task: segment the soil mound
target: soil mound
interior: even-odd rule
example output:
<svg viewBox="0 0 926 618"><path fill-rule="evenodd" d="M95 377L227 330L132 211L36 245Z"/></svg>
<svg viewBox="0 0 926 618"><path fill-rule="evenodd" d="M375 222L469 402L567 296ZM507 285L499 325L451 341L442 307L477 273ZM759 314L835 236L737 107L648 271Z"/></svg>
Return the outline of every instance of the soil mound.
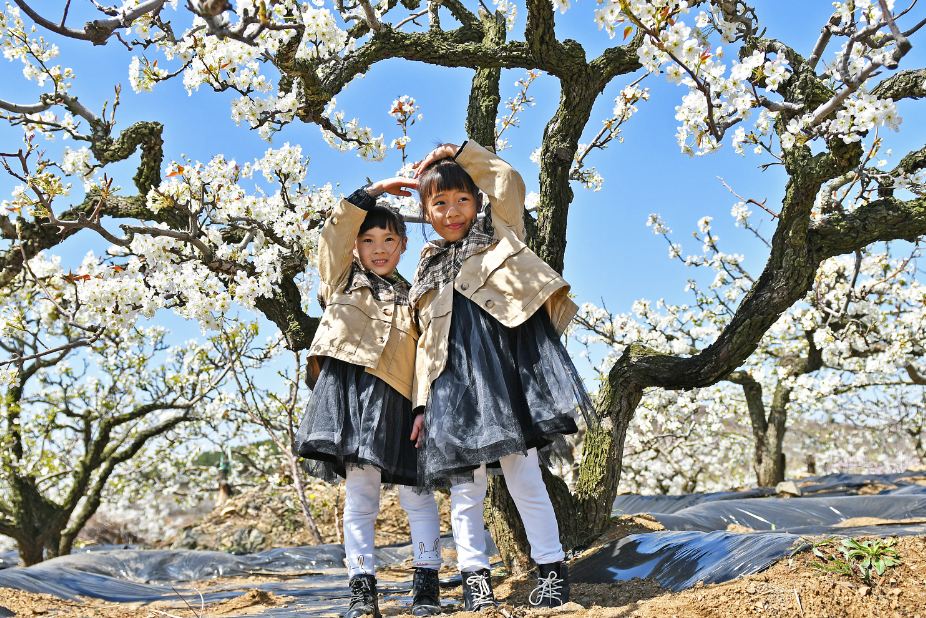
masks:
<svg viewBox="0 0 926 618"><path fill-rule="evenodd" d="M214 550L235 553L249 553L277 547L298 547L312 544L302 513L296 490L292 485L268 486L245 489L228 499L192 525L181 530L177 535L156 545L160 548ZM324 543L341 543L340 532L343 515L344 497L343 486L319 482L306 486L306 495L314 519ZM408 519L399 503L397 490L383 490L381 497L381 511L376 523L376 546L409 542ZM450 532L449 496L435 492L441 519L441 533Z"/></svg>

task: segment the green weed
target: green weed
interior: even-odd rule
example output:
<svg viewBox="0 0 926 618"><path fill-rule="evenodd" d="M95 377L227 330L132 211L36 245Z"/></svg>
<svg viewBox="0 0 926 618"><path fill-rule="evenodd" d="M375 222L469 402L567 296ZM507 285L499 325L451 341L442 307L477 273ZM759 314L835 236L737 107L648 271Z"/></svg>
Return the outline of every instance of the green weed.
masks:
<svg viewBox="0 0 926 618"><path fill-rule="evenodd" d="M832 537L812 544L811 549L816 559L807 563L807 567L823 573L834 573L856 578L869 584L873 574L883 575L886 569L898 565L900 558L894 546L896 539L877 539L865 541L854 539L844 539L838 542Z"/></svg>

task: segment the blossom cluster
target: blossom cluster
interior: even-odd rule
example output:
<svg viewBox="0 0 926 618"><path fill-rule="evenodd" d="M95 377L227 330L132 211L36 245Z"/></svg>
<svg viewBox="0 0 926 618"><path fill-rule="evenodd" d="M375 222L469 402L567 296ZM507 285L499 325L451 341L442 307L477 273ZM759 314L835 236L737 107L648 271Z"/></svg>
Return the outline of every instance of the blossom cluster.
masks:
<svg viewBox="0 0 926 618"><path fill-rule="evenodd" d="M235 4L236 17L242 24L246 18L261 12L263 21L290 27L244 30L250 43L230 37L215 37L204 33L208 26L203 18L196 17L181 37L162 32L149 17L137 20L132 26L137 37L163 54L162 64L145 56L135 56L130 66L130 83L136 92L152 90L155 84L182 73L184 86L191 93L204 85L217 91L232 90L240 95L232 100L231 117L239 125L243 122L256 129L264 140L270 141L280 128L294 121L299 104L299 84L287 85L285 89L274 83L273 73L266 73L262 67L280 51L282 44L291 46L294 36L298 38L294 53L294 60L321 66L354 50L356 43L338 23L333 13L319 2L303 3L293 0L270 3L243 0ZM324 115L337 130L321 129L326 143L341 151L357 150L361 157L376 161L381 160L386 151L382 137L376 138L369 127L362 127L357 119L346 121L343 112L335 112L333 98ZM384 2L374 7L377 15L386 9Z"/></svg>
<svg viewBox="0 0 926 618"><path fill-rule="evenodd" d="M676 136L682 151L690 155L702 155L718 150L727 129L750 119L754 108L763 108L753 128L738 127L732 141L735 151L744 154L744 144L756 144L755 151L770 150L767 139L782 108L792 110L787 122L778 127L781 147L786 150L819 137L839 137L849 144L879 125L896 130L901 121L896 105L890 99L880 100L867 92L866 79L872 75L873 67L890 53L895 43L884 38L889 34L878 1L835 3L836 15L842 20L840 34L848 38L826 66L827 85L835 92L833 100L839 103L834 117L795 105L791 109L768 98L788 82L791 72L781 47L774 45L741 53L730 69L721 60L725 54L721 44L735 44L748 33L751 16L728 14L737 8L716 3L698 13L690 26L682 18L690 12L689 2L674 0L598 0L603 6L596 11L596 23L613 37L623 24L625 38L636 28L646 34L637 52L642 63L650 72L664 72L668 80L689 88L676 110L676 119L681 122ZM846 30L880 24L863 36L848 37Z"/></svg>
<svg viewBox="0 0 926 618"><path fill-rule="evenodd" d="M195 214L198 233L178 232L163 224L151 224L134 234L128 247L114 247L112 253L127 256L116 268L89 255L80 267L79 295L84 307L81 318L87 322L121 330L130 327L139 316L152 317L158 309L169 308L185 318L197 320L205 331L218 328L221 319L235 304L252 309L257 298L272 296L281 277L283 261L314 257L318 231L313 223L333 208L337 198L330 186L304 187L307 162L299 146L285 145L278 149L268 149L263 158L240 166L220 155L205 163L186 161L171 163L161 184L149 192L146 205L155 212L181 204ZM222 238L222 228L241 229L242 241L233 244ZM250 180L255 190L247 192L243 185Z"/></svg>
<svg viewBox="0 0 926 618"><path fill-rule="evenodd" d="M341 152L348 152L356 149L362 158L372 161L380 161L385 157L386 151L385 142L382 135L374 137L372 131L369 127L361 127L357 118L345 122L345 111L335 111L336 99L332 98L323 115L330 120L337 129L337 133L327 130L323 127L319 127L323 137L328 144Z"/></svg>
<svg viewBox="0 0 926 618"><path fill-rule="evenodd" d="M424 115L416 113L421 109L416 105L415 99L407 95L403 95L398 99L393 102L389 112L389 115L395 118L403 133L402 136L392 141L391 147L402 151L403 162L406 162L406 148L411 139L408 134L408 130L416 121L422 119Z"/></svg>
<svg viewBox="0 0 926 618"><path fill-rule="evenodd" d="M512 31L516 23L517 15L518 13L516 4L511 0L493 0L493 4L498 12L505 16L506 24L507 31Z"/></svg>
<svg viewBox="0 0 926 618"><path fill-rule="evenodd" d="M40 87L44 86L46 81L51 80L54 91L69 89L74 75L71 69L59 65L51 66L49 62L59 56L60 50L56 45L49 43L42 37L35 39L29 37L29 33L37 31L33 25L28 32L21 18L19 8L7 5L6 10L0 14L0 44L4 57L11 61L18 59L23 63L23 74L28 80L37 82Z"/></svg>

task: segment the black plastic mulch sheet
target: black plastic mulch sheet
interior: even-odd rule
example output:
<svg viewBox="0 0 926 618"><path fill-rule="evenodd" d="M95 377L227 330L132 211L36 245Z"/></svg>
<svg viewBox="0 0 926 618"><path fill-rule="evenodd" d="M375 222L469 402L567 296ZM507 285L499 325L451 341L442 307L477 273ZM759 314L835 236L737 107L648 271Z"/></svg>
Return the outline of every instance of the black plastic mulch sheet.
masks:
<svg viewBox="0 0 926 618"><path fill-rule="evenodd" d="M773 496L777 494L775 488L767 487L756 487L749 490L677 495L640 495L630 494L617 496L612 508L612 516L640 514L673 513L706 502L747 499ZM926 477L926 472L916 471L906 471L901 473L874 475L842 474L833 474L803 478L798 482L804 497L843 496L857 495L859 489L874 485L896 485L896 489L881 490L882 494L926 493L926 487L913 484L905 479L917 477Z"/></svg>
<svg viewBox="0 0 926 618"><path fill-rule="evenodd" d="M69 568L56 567L49 569L31 568L13 569L1 574L3 579L0 585L29 592L52 594L60 598L74 600L78 597L90 597L117 603L149 603L157 601L175 601L178 607L186 606L184 601L195 607L200 601L200 593L189 587L132 582ZM338 605L338 600L342 600L345 608L349 602L350 593L343 574L333 575L317 575L286 581L224 587L217 590L203 592L201 599L207 603L215 603L237 597L252 589L297 597L300 603L308 603L328 608ZM407 594L409 587L408 583L379 580L378 587L381 592L398 595Z"/></svg>
<svg viewBox="0 0 926 618"><path fill-rule="evenodd" d="M926 534L926 525L915 522L847 528L834 525L860 516L891 520L926 520L926 488L903 480L923 473L907 473L898 475L833 475L802 481L806 488L818 488L815 496L783 499L767 497L775 491L766 487L748 491L680 496L619 496L614 508L618 514L650 513L669 530L623 538L572 564L570 574L573 581L594 583L620 581L638 577L652 577L671 590L683 590L698 582L717 583L766 569L793 549L803 537L821 535L844 536ZM200 595L185 582L258 574L294 575L288 581L213 587L203 597L208 604L234 598L253 588L297 597L287 608L268 608L262 614L279 618L330 615L344 610L350 601L343 564L344 551L341 545L276 549L239 556L219 552L180 550L96 549L58 558L27 568L2 568L18 560L15 554L0 555L0 587L51 594L68 599L84 596L119 602L177 601L177 607L185 606L178 593L195 607ZM377 548L376 555L379 565L399 564L414 554L410 545ZM406 603L409 583L380 580L380 590ZM832 495L874 483L891 486L877 495ZM759 531L743 535L725 531L731 523ZM443 537L442 546L453 549L452 537Z"/></svg>
<svg viewBox="0 0 926 618"><path fill-rule="evenodd" d="M592 583L609 583L629 580L635 577L653 578L669 590L682 591L701 581L705 584L725 582L741 576L757 573L765 570L803 544L804 537L820 535L854 537L867 535L888 536L895 534L902 536L926 534L926 526L886 526L843 527L806 527L803 532L795 533L802 528L795 528L788 532L759 532L746 534L721 531L671 531L632 535L611 543L595 553L570 564L570 578L573 582Z"/></svg>
<svg viewBox="0 0 926 618"><path fill-rule="evenodd" d="M74 553L80 553L129 549L136 549L140 546L131 544L120 544L118 545L90 545L74 551ZM0 569L21 565L21 560L18 551L0 552Z"/></svg>
<svg viewBox="0 0 926 618"><path fill-rule="evenodd" d="M872 485L896 485L900 487L914 485L906 479L926 476L926 472L908 470L904 472L898 472L894 474L828 474L824 476L810 476L800 480L801 490L805 496L809 494L816 495L852 495L857 494L859 489Z"/></svg>
<svg viewBox="0 0 926 618"><path fill-rule="evenodd" d="M698 532L658 532L628 536L604 547L599 551L570 565L570 578L572 582L595 583L609 583L629 580L635 577L654 578L663 586L674 591L684 590L703 580L705 584L727 581L736 577L765 570L778 559L786 557L799 537L794 535L775 533L740 534L719 531L710 533Z"/></svg>
<svg viewBox="0 0 926 618"><path fill-rule="evenodd" d="M0 569L3 569L19 565L21 562L19 555L17 551L1 552L0 555Z"/></svg>
<svg viewBox="0 0 926 618"><path fill-rule="evenodd" d="M180 599L173 585L188 601L191 595L198 602L199 596L194 590L182 587L184 582L209 580L215 578L267 574L313 574L301 579L257 585L238 586L204 594L206 602L216 602L235 597L252 588L319 599L325 603L334 598L349 599L344 564L345 553L342 545L329 545L274 549L245 555L234 555L221 552L188 550L151 550L125 549L77 553L52 559L28 568L11 568L0 570L0 587L50 594L66 599L74 599L79 596L97 598L113 602L146 602ZM377 565L398 565L413 555L411 544L376 548ZM384 582L380 590L397 594L408 591L408 583ZM448 535L440 539L444 549L454 549L453 539ZM458 581L442 581L442 585L459 585ZM488 548L497 553L493 543Z"/></svg>
<svg viewBox="0 0 926 618"><path fill-rule="evenodd" d="M701 493L677 495L644 495L628 494L617 496L612 507L612 516L643 514L672 513L706 502L723 501L728 500L757 498L776 495L775 488L759 487L751 490L708 493Z"/></svg>
<svg viewBox="0 0 926 618"><path fill-rule="evenodd" d="M830 526L856 517L872 517L891 520L926 519L926 495L908 495L896 494L811 498L767 498L759 500L732 500L704 503L672 513L653 513L654 517L668 530L709 531L726 530L729 525L736 524L756 530L774 530L785 531L791 528L810 526Z"/></svg>

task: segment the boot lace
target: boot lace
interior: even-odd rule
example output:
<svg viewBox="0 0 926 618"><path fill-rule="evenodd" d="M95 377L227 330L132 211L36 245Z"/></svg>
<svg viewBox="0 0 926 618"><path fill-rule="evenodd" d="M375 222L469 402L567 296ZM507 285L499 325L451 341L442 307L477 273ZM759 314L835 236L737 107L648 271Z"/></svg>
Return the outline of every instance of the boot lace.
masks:
<svg viewBox="0 0 926 618"><path fill-rule="evenodd" d="M561 594L561 588L564 580L558 577L557 571L551 571L547 576L538 579L538 586L533 590L529 596L529 602L535 606L540 605L545 599L556 602L560 605L563 605Z"/></svg>
<svg viewBox="0 0 926 618"><path fill-rule="evenodd" d="M418 568L415 572L413 580L413 588L416 593L412 602L423 601L437 601L439 594L439 585L438 578L427 573L428 569Z"/></svg>
<svg viewBox="0 0 926 618"><path fill-rule="evenodd" d="M494 596L489 584L489 575L482 573L474 572L466 578L466 583L470 590L473 603L473 609L478 610L484 607L490 607L494 605Z"/></svg>
<svg viewBox="0 0 926 618"><path fill-rule="evenodd" d="M350 605L351 607L357 604L364 605L372 594L370 583L366 578L358 578L352 582L350 587L351 591Z"/></svg>

